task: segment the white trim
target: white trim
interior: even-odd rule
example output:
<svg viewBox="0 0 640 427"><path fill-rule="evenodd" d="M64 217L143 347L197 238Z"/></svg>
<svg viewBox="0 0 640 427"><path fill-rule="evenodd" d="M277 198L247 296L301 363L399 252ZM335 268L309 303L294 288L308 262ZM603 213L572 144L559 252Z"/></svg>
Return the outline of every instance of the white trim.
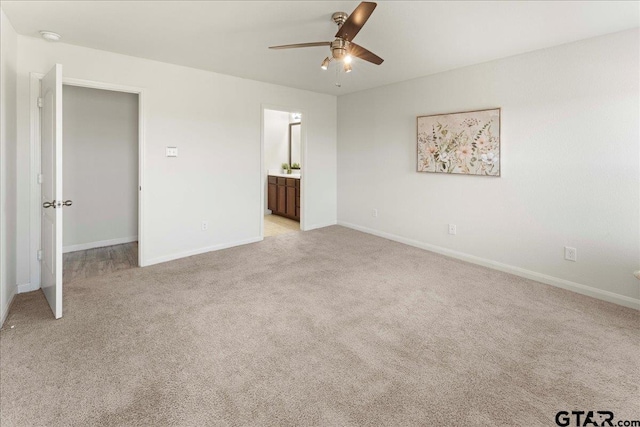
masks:
<svg viewBox="0 0 640 427"><path fill-rule="evenodd" d="M41 211L40 202L41 198L40 185L38 182L37 177L41 170L40 122L39 117L38 99L40 95L40 81L44 75L37 73L30 73L30 93L29 97L30 119L30 151L31 155L30 168L30 177L29 175L31 196L30 203L30 240L29 249L30 283L40 287L40 262L37 258L37 254L40 249L41 231Z"/></svg>
<svg viewBox="0 0 640 427"><path fill-rule="evenodd" d="M126 237L107 240L86 243L67 246L63 246L63 253L67 253L71 252L104 247L122 244L134 242L138 240L138 236L129 236L131 237Z"/></svg>
<svg viewBox="0 0 640 427"><path fill-rule="evenodd" d="M318 224L309 225L305 231L308 231L321 228L332 226L338 224L338 222L336 221L330 221L330 222Z"/></svg>
<svg viewBox="0 0 640 427"><path fill-rule="evenodd" d="M17 288L17 293L19 294L34 291L40 289L40 285L38 284L35 285L30 283L25 283L27 284L18 285Z"/></svg>
<svg viewBox="0 0 640 427"><path fill-rule="evenodd" d="M565 289L581 294L634 309L640 310L640 300L578 283L509 265L483 258L415 240L384 232L342 221L338 221L338 225L415 247L455 258L472 263L540 282L549 285Z"/></svg>
<svg viewBox="0 0 640 427"><path fill-rule="evenodd" d="M66 77L63 76L63 85L75 86L105 90L129 93L140 93L144 90L142 88L102 82Z"/></svg>
<svg viewBox="0 0 640 427"><path fill-rule="evenodd" d="M205 253L229 248L258 242L265 240L261 237L250 238L206 247L174 254L159 257L147 260L147 266L162 263Z"/></svg>
<svg viewBox="0 0 640 427"><path fill-rule="evenodd" d="M301 160L304 170L304 175L307 176L309 171L307 165L307 131L309 119L305 109L290 107L286 107L263 103L261 104L260 155L260 208L259 229L260 237L264 238L265 187L267 184L267 179L265 171L264 144L265 146L264 135L264 110L272 110L293 113L302 113L301 128ZM307 192L306 187L306 179L303 177L300 184L301 200L300 223L300 231L306 231L312 229L306 226L306 212L307 208L306 197Z"/></svg>
<svg viewBox="0 0 640 427"><path fill-rule="evenodd" d="M2 313L2 317L0 320L0 327L2 327L7 317L12 303L15 297L16 293L19 293L19 289L18 292L13 292L7 303L3 309Z"/></svg>
<svg viewBox="0 0 640 427"><path fill-rule="evenodd" d="M37 290L40 286L40 264L36 256L37 252L40 248L40 186L37 181L37 175L41 169L39 109L37 105L37 100L40 95L40 81L45 74L32 72L30 76L30 139L31 151L30 190L31 194L30 205L30 250L29 254L30 274L30 282ZM138 94L138 181L139 188L143 188L138 193L138 263L140 267L147 266L146 260L144 223L144 201L145 189L144 176L145 132L144 109L145 93L143 88L65 77L63 75L63 85L77 86L105 90Z"/></svg>

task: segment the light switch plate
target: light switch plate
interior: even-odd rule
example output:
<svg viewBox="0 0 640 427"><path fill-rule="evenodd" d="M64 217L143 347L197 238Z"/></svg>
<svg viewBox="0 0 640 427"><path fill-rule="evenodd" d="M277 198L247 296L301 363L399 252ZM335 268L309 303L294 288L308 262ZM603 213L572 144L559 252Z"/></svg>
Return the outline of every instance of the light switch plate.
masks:
<svg viewBox="0 0 640 427"><path fill-rule="evenodd" d="M166 157L177 157L178 155L178 151L177 147L166 147Z"/></svg>

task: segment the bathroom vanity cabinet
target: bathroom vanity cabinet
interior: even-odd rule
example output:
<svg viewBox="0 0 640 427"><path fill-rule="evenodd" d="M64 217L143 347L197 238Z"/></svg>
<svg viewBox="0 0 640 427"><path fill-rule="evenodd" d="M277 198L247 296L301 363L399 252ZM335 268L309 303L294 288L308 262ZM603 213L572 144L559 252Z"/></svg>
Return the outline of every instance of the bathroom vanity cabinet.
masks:
<svg viewBox="0 0 640 427"><path fill-rule="evenodd" d="M300 222L300 178L286 177L268 175L268 208L274 214L286 217Z"/></svg>

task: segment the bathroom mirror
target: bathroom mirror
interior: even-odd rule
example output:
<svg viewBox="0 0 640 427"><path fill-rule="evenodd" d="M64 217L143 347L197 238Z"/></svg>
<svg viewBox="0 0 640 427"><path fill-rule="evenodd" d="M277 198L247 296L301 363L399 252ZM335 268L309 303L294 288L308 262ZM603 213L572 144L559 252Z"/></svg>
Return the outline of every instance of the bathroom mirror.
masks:
<svg viewBox="0 0 640 427"><path fill-rule="evenodd" d="M295 163L301 164L301 122L289 124L289 164L292 165Z"/></svg>

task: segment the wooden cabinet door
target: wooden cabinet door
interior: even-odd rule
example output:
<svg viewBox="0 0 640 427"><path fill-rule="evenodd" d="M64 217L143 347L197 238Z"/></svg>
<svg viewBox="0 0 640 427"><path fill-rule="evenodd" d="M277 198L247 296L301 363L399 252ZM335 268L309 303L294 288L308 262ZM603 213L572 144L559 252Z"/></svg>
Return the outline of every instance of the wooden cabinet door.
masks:
<svg viewBox="0 0 640 427"><path fill-rule="evenodd" d="M296 195L295 191L296 191L295 187L286 187L286 215L291 217L295 217L296 211L296 205L295 207L296 199Z"/></svg>
<svg viewBox="0 0 640 427"><path fill-rule="evenodd" d="M300 192L299 188L296 188L295 197L296 202L295 203L295 219L298 221L300 221Z"/></svg>
<svg viewBox="0 0 640 427"><path fill-rule="evenodd" d="M277 209L277 185L275 184L268 184L268 209L272 211L276 211Z"/></svg>
<svg viewBox="0 0 640 427"><path fill-rule="evenodd" d="M278 185L277 188L277 197L276 212L280 214L286 214L286 205L287 207L286 198L286 189L288 188L283 185Z"/></svg>

